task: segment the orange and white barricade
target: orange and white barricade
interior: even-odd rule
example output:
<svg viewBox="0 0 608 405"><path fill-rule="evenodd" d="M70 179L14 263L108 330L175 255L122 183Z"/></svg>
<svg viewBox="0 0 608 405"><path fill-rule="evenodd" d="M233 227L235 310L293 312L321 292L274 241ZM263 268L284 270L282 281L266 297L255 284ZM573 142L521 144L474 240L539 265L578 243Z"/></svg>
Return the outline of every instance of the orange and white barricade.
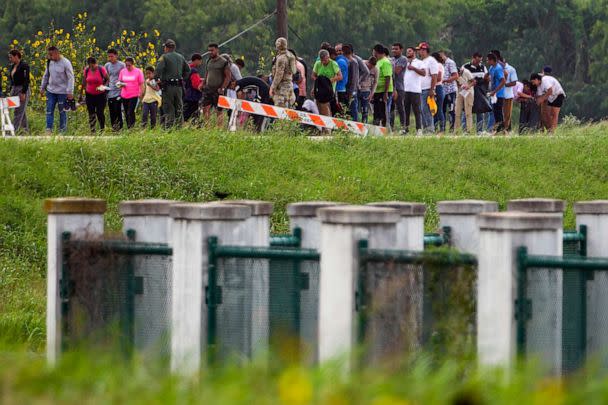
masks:
<svg viewBox="0 0 608 405"><path fill-rule="evenodd" d="M20 100L18 96L14 97L0 98L0 131L3 137L9 135L15 135L14 126L10 118L9 109L16 108L20 106Z"/></svg>
<svg viewBox="0 0 608 405"><path fill-rule="evenodd" d="M387 128L322 115L264 104L251 101L220 96L219 98L218 107L226 109L232 110L229 126L231 131L236 131L236 120L238 112L246 112L250 114L258 115L273 119L288 120L303 124L310 125L325 129L337 129L346 130L362 136L369 135L385 135L388 133Z"/></svg>

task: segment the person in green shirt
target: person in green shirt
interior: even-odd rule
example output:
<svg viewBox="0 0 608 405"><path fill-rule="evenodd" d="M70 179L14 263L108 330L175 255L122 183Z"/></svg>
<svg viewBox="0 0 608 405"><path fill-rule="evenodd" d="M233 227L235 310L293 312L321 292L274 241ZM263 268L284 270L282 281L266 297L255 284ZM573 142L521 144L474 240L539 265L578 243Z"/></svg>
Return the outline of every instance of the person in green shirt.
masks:
<svg viewBox="0 0 608 405"><path fill-rule="evenodd" d="M387 58L388 50L381 44L376 44L373 49L373 55L377 60L376 67L378 70L378 78L376 90L373 97L374 114L373 125L380 125L388 127L391 124L389 119L392 99L393 87L393 83L392 79L393 73L393 67L391 61Z"/></svg>
<svg viewBox="0 0 608 405"><path fill-rule="evenodd" d="M188 78L190 72L190 68L183 56L175 51L176 47L175 41L168 39L164 45L164 54L159 59L155 71L155 79L160 80L162 87L162 97L161 120L166 128L170 128L176 125L183 123L183 81Z"/></svg>
<svg viewBox="0 0 608 405"><path fill-rule="evenodd" d="M336 83L342 79L342 74L338 64L334 60L330 59L329 51L322 49L319 53L319 60L314 64L313 69L312 78L315 82L315 88L317 88L317 79L323 77L328 78L332 86L332 90L335 94ZM325 100L325 96L321 100L316 93L315 98L319 112L322 115L331 116L331 102Z"/></svg>

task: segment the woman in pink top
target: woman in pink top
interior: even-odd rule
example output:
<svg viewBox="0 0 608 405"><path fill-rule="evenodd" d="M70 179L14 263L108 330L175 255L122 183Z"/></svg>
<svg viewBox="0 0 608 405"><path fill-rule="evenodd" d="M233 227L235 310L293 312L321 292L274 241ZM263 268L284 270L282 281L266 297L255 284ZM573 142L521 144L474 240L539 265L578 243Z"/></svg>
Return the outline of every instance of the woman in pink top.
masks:
<svg viewBox="0 0 608 405"><path fill-rule="evenodd" d="M87 58L87 66L84 70L83 75L82 90L85 95L86 104L89 117L89 121L91 132L95 133L96 123L98 120L100 129L103 131L105 127L105 117L104 113L106 102L106 94L104 89L98 89L105 85L109 80L106 70L102 67L98 65L94 57Z"/></svg>
<svg viewBox="0 0 608 405"><path fill-rule="evenodd" d="M144 86L144 77L142 71L134 66L134 62L133 58L129 57L125 59L125 66L126 68L120 71L118 84L121 88L121 96L127 124L127 128L132 128L135 124L135 112L139 98L143 95L145 87Z"/></svg>

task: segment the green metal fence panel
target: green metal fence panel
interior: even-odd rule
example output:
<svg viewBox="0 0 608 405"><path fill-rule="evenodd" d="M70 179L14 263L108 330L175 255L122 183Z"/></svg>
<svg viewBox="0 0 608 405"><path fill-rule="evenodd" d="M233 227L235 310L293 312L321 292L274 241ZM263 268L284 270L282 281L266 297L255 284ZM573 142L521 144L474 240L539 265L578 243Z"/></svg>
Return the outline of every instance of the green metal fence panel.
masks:
<svg viewBox="0 0 608 405"><path fill-rule="evenodd" d="M135 349L168 354L168 337L170 276L172 249L166 245L140 243L129 240L72 240L67 232L63 241L63 263L60 295L62 302L62 345L64 350L84 346L96 348L120 348L127 355ZM135 235L130 231L131 238Z"/></svg>
<svg viewBox="0 0 608 405"><path fill-rule="evenodd" d="M302 234L301 228L296 227L291 234L275 234L271 235L270 240L270 246L275 247L292 247L296 248L301 246L301 242Z"/></svg>
<svg viewBox="0 0 608 405"><path fill-rule="evenodd" d="M451 227L442 227L441 233L426 233L424 236L424 244L425 248L433 247L437 247L448 246L451 244Z"/></svg>
<svg viewBox="0 0 608 405"><path fill-rule="evenodd" d="M313 362L316 357L317 347L316 343L318 308L318 289L310 289L311 281L318 285L320 255L316 250L284 247L247 247L218 245L216 237L208 239L209 253L209 279L206 291L207 296L209 360L213 363L223 362L229 359L248 359L255 355L257 349L264 351L268 349L286 360Z"/></svg>
<svg viewBox="0 0 608 405"><path fill-rule="evenodd" d="M355 300L358 313L358 341L364 346L362 363L383 363L401 359L420 350L438 354L472 353L475 349L476 258L471 255L444 250L440 251L411 252L407 251L368 249L366 241L361 241L359 252L360 266Z"/></svg>
<svg viewBox="0 0 608 405"><path fill-rule="evenodd" d="M608 272L608 258L587 258L581 255L548 256L528 255L526 247L518 249L518 274L516 310L518 352L522 355L542 355L545 339L552 339L552 336L559 335L560 353L554 360L558 365L557 372L566 374L578 369L585 363L587 354L588 331L596 326L588 324L589 304L587 294L587 282L593 278L593 272ZM562 290L555 292L554 302L547 302L547 293L539 295L538 280L546 282L548 276L558 280L561 276ZM545 309L552 306L561 308L561 319L546 319ZM553 359L554 353L547 353L544 358ZM586 247L579 248L579 253L586 254Z"/></svg>

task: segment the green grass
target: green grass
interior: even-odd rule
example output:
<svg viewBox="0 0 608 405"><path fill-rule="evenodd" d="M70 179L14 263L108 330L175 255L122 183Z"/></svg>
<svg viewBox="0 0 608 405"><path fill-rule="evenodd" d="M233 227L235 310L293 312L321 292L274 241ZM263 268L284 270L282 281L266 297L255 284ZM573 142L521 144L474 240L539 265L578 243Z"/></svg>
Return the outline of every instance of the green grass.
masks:
<svg viewBox="0 0 608 405"><path fill-rule="evenodd" d="M503 209L508 199L528 197L549 197L567 200L566 227L574 227L572 203L579 200L600 199L608 197L607 124L560 130L557 136L497 138L409 138L401 139L361 138L339 135L329 141L310 140L291 130L275 131L262 137L244 133L231 134L218 131L184 130L166 134L159 131L147 133L133 132L126 136L76 140L1 140L0 149L0 347L11 348L20 347L39 354L43 350L45 337L46 263L46 220L41 208L42 202L47 197L82 196L103 198L109 201L108 229L120 229L117 202L128 199L161 198L189 201L215 200L215 193L228 193L230 198L264 199L275 202L274 232L288 229L284 208L289 202L321 199L357 203L387 200L418 201L428 203L427 230L435 229L438 220L434 207L436 201L447 199L485 199L498 201ZM21 403L19 395L22 391L49 401L56 395L71 403L98 393L109 402L126 400L121 391L121 370L114 376L100 365L99 380L92 381L86 370L74 371L78 386L69 392L59 391L69 380L58 372L40 371L41 360L36 357L31 361L25 354L0 354L0 384L8 386L9 402ZM149 387L151 376L137 368L136 376L125 384L124 395L149 388L141 403L156 390L162 391L160 398L193 400L231 394L202 384L183 388L174 381L164 379L159 386ZM446 375L416 369L407 376L414 382L429 382L428 391L434 388L448 390L444 399L458 387L465 389L468 383L481 385L474 376L462 381L448 370ZM271 378L259 384L247 371L235 370L246 390L262 390L260 398L272 398L276 382ZM478 395L525 390L531 387L503 383L497 376ZM350 380L342 387L345 396L360 395L367 401L373 399L374 387L361 394L357 381ZM416 403L426 403L426 385L408 397ZM400 379L388 379L386 392L401 392ZM312 375L315 390L323 391L327 381ZM30 392L22 386L32 379L41 386ZM577 388L582 395L595 388L590 383Z"/></svg>

